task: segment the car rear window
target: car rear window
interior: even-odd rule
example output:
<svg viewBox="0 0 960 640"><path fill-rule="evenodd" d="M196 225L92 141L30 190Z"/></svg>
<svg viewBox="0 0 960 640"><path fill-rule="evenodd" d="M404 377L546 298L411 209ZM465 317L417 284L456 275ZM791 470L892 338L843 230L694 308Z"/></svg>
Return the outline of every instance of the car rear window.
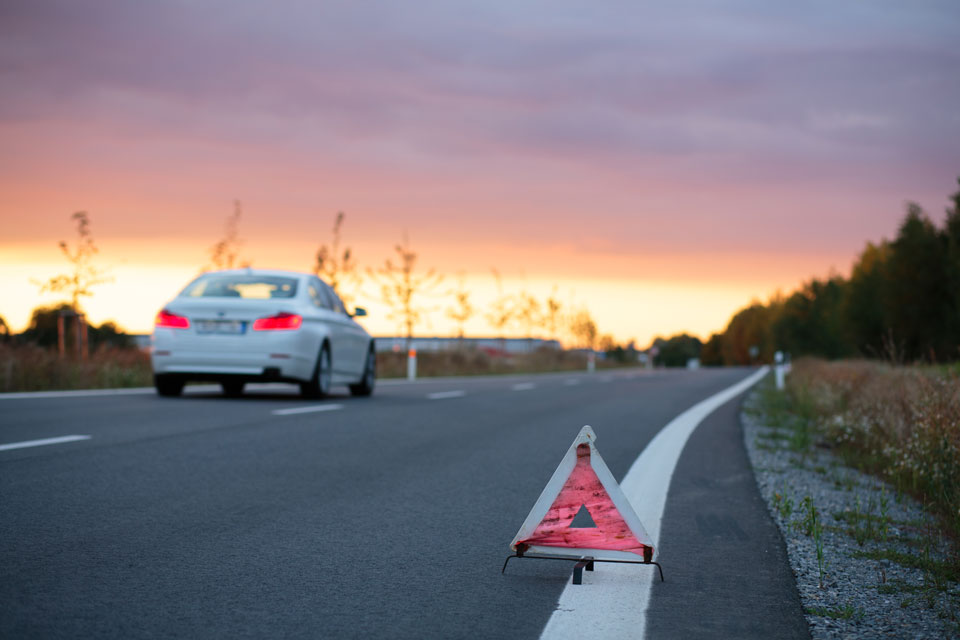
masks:
<svg viewBox="0 0 960 640"><path fill-rule="evenodd" d="M212 274L198 278L183 291L182 296L193 297L239 298L250 299L276 299L291 298L296 295L297 287L297 279L279 276L262 276L243 274L230 275Z"/></svg>

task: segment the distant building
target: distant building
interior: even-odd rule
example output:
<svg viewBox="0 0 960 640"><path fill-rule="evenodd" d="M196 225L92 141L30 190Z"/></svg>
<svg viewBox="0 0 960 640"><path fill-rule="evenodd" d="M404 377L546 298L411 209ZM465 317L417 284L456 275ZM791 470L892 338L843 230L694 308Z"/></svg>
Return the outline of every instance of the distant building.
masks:
<svg viewBox="0 0 960 640"><path fill-rule="evenodd" d="M419 352L435 352L454 351L460 349L481 350L491 352L500 352L510 354L528 353L543 348L561 351L562 347L558 340L547 340L539 338L486 338L416 337L411 340L411 347ZM377 352L404 351L407 347L407 339L403 337L374 337Z"/></svg>

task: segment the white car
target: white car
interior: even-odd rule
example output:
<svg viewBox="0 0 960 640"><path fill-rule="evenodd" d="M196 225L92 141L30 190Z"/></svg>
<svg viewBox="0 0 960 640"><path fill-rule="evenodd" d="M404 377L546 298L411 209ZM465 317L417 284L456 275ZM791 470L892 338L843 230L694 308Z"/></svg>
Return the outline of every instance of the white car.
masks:
<svg viewBox="0 0 960 640"><path fill-rule="evenodd" d="M219 382L228 396L241 395L246 382L293 382L299 384L303 397L320 397L327 395L332 384L347 384L353 395L370 396L375 385L376 361L373 338L352 318L366 315L365 309L357 308L351 317L332 288L314 275L287 271L255 269L239 269L205 273L194 280L158 313L153 334L151 358L157 394L164 396L179 396L187 381L213 380Z"/></svg>

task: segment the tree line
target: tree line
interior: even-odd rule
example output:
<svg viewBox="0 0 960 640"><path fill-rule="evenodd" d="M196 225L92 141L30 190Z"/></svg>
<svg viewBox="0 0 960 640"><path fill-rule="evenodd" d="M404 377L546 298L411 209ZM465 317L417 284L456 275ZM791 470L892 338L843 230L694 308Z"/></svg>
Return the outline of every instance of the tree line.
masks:
<svg viewBox="0 0 960 640"><path fill-rule="evenodd" d="M939 225L918 205L910 202L894 239L867 244L856 260L848 277L834 274L824 279L814 278L789 295L777 295L766 304L755 302L735 313L723 332L714 333L705 343L686 335L661 341L661 350L681 351L709 365L741 365L771 361L775 351L833 359L851 357L882 358L897 362L948 362L960 360L960 190L951 196L943 224Z"/></svg>

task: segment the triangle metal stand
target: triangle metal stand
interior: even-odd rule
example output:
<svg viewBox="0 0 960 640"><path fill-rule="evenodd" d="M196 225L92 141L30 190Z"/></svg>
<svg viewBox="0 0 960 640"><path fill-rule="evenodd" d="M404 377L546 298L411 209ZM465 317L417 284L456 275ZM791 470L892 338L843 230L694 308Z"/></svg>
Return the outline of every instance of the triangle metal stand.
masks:
<svg viewBox="0 0 960 640"><path fill-rule="evenodd" d="M507 557L500 573L504 574L510 559L519 558L572 561L576 563L574 567L572 584L582 585L582 570L594 571L594 563L599 562L627 564L652 565L658 568L662 583L664 580L662 566L652 560L652 550L648 547L644 548L644 557L643 561L596 559L590 556L576 557L556 555L530 554L525 553L526 545L518 543L516 553Z"/></svg>

